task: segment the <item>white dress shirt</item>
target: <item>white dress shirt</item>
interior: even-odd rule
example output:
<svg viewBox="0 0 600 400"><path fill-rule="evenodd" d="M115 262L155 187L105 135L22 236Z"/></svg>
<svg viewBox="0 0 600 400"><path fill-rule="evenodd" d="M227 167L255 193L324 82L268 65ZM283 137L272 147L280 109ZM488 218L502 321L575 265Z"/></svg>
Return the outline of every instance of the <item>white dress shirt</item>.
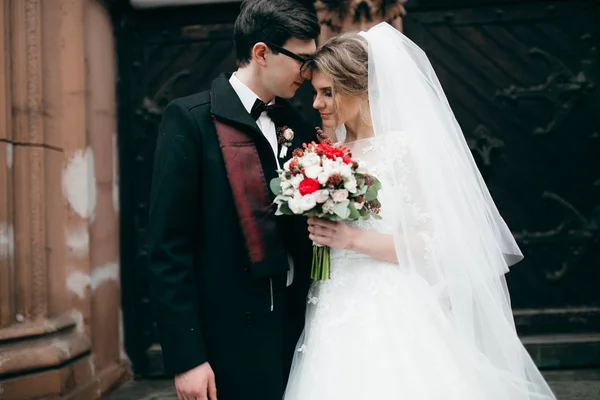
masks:
<svg viewBox="0 0 600 400"><path fill-rule="evenodd" d="M278 147L276 129L274 122L268 116L264 111L256 121L257 125L271 146L276 162L278 169L280 166L278 155ZM240 99L245 109L250 113L255 102L259 97L238 78L234 72L229 81L229 82ZM290 266L287 277L287 286L291 285L293 281L294 271L294 265L291 257L288 253L288 258ZM273 104L274 100L268 104Z"/></svg>

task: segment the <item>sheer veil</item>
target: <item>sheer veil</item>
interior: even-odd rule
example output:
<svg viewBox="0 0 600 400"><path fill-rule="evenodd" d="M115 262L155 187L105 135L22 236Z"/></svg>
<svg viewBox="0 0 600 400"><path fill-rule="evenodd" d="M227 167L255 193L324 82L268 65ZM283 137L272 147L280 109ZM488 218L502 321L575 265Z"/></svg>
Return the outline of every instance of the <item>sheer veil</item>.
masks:
<svg viewBox="0 0 600 400"><path fill-rule="evenodd" d="M367 41L369 49L369 100L375 135L386 164L394 171L393 178L386 189L392 205L395 244L400 266L420 275L433 287L456 335L472 355L476 368L489 385L496 386L500 397L508 400L555 399L553 394L517 336L504 275L511 266L522 259L522 255L512 235L496 207L476 165L436 75L425 53L404 35L386 23L382 23L361 34Z"/></svg>

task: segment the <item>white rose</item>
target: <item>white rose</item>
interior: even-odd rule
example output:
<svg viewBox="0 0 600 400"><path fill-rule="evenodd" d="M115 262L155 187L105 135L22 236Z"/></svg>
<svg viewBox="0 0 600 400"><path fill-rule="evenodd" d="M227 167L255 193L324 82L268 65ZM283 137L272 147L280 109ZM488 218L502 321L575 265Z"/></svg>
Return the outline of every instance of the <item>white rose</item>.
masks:
<svg viewBox="0 0 600 400"><path fill-rule="evenodd" d="M349 191L351 193L355 193L357 188L357 182L354 176L351 176L344 184L345 189Z"/></svg>
<svg viewBox="0 0 600 400"><path fill-rule="evenodd" d="M317 179L322 170L321 166L315 165L311 165L313 166L305 167L304 173L306 177L314 179Z"/></svg>
<svg viewBox="0 0 600 400"><path fill-rule="evenodd" d="M322 165L325 171L330 171L335 167L336 163L333 161L327 158L323 158L322 161Z"/></svg>
<svg viewBox="0 0 600 400"><path fill-rule="evenodd" d="M288 180L284 179L282 179L280 185L281 189L284 190L285 190L292 187L292 185Z"/></svg>
<svg viewBox="0 0 600 400"><path fill-rule="evenodd" d="M323 171L321 172L320 172L317 179L321 185L325 185L329 179L330 177L330 173Z"/></svg>
<svg viewBox="0 0 600 400"><path fill-rule="evenodd" d="M293 213L299 215L305 212L310 210L316 206L316 202L314 194L310 194L303 196L298 192L295 192L293 197L288 201L288 205Z"/></svg>
<svg viewBox="0 0 600 400"><path fill-rule="evenodd" d="M348 191L344 189L340 189L332 192L332 197L334 202L336 203L340 203L347 199L348 197Z"/></svg>
<svg viewBox="0 0 600 400"><path fill-rule="evenodd" d="M311 166L320 166L321 162L321 157L315 153L305 153L305 154L301 159L301 163L303 167L307 168Z"/></svg>
<svg viewBox="0 0 600 400"><path fill-rule="evenodd" d="M288 128L283 131L283 137L288 141L289 141L293 140L294 136L294 133L292 129Z"/></svg>
<svg viewBox="0 0 600 400"><path fill-rule="evenodd" d="M322 170L319 174L317 180L318 178L320 185L325 185L329 179L331 175L332 175L339 172L336 163L328 159L327 159L323 161L323 165Z"/></svg>
<svg viewBox="0 0 600 400"><path fill-rule="evenodd" d="M308 211L312 209L316 206L316 200L314 194L310 194L310 195L303 196L304 201L303 205L304 207L304 211Z"/></svg>
<svg viewBox="0 0 600 400"><path fill-rule="evenodd" d="M289 181L293 188L298 188L300 183L304 178L305 177L301 174L296 174L298 175L293 176Z"/></svg>
<svg viewBox="0 0 600 400"><path fill-rule="evenodd" d="M294 197L290 199L289 198L288 205L289 207L292 212L297 215L302 214L301 202L301 198Z"/></svg>
<svg viewBox="0 0 600 400"><path fill-rule="evenodd" d="M282 192L283 195L286 196L293 196L294 192L294 189L290 187L291 188L284 189Z"/></svg>
<svg viewBox="0 0 600 400"><path fill-rule="evenodd" d="M353 176L352 173L351 165L343 163L340 158L338 158L339 162L338 163L338 170L341 175L345 178L349 178Z"/></svg>
<svg viewBox="0 0 600 400"><path fill-rule="evenodd" d="M317 203L322 204L320 203L325 203L329 198L329 191L325 189L324 190L320 190L316 192L315 193L315 199Z"/></svg>
<svg viewBox="0 0 600 400"><path fill-rule="evenodd" d="M324 213L331 213L335 204L334 203L332 199L329 199L324 203L322 208Z"/></svg>

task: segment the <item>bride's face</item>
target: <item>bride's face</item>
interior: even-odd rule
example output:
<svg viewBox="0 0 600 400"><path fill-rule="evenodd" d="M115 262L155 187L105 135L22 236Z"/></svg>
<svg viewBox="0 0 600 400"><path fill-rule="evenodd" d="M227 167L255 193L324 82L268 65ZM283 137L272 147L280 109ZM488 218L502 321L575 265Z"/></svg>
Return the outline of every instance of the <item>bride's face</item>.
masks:
<svg viewBox="0 0 600 400"><path fill-rule="evenodd" d="M349 96L338 94L333 95L333 83L331 79L319 71L314 70L312 74L312 84L314 88L314 98L313 107L319 111L323 124L323 128L334 128L349 121L357 118L360 114L360 107L363 100L357 96Z"/></svg>

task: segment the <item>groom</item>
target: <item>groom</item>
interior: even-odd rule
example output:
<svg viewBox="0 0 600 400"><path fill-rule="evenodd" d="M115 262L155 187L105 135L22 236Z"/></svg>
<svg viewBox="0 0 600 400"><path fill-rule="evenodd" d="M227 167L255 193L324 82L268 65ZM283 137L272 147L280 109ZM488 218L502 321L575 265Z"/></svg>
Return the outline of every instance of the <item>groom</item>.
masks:
<svg viewBox="0 0 600 400"><path fill-rule="evenodd" d="M234 74L223 74L213 81L211 90L175 100L166 107L160 127L155 157L148 232L150 291L166 368L174 377L179 399L212 399L227 400L281 400L296 344L303 327L311 251L306 222L300 218L275 216L269 184L279 166L291 157L291 150L316 139L314 131L287 102L306 78L306 62L315 50L320 27L315 15L294 0L245 0L235 24L235 40L238 69Z"/></svg>

